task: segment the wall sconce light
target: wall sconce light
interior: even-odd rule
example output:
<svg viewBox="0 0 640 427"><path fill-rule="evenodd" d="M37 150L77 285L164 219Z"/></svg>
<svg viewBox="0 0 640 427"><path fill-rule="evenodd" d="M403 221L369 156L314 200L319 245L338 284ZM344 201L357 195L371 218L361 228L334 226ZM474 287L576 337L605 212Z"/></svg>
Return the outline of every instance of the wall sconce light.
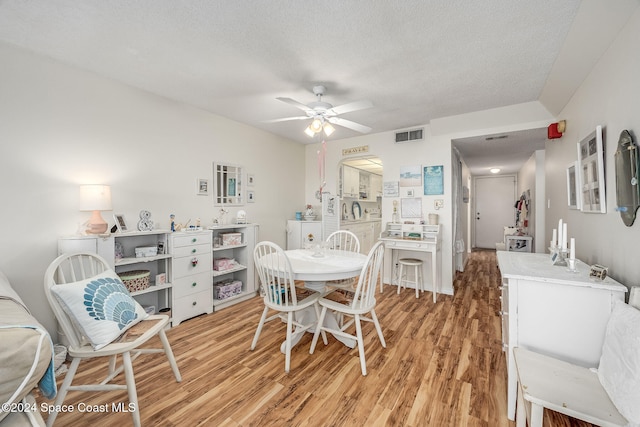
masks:
<svg viewBox="0 0 640 427"><path fill-rule="evenodd" d="M86 232L92 234L101 234L106 232L108 228L108 224L102 217L100 211L112 211L111 194L110 186L104 185L80 185L80 211L91 211L92 215L87 224Z"/></svg>

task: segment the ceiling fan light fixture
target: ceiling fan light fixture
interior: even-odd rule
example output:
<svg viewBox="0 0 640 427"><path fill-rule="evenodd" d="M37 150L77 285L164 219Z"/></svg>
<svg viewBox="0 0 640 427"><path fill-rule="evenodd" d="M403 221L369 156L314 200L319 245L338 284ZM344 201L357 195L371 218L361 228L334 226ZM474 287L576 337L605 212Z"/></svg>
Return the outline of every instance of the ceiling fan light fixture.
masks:
<svg viewBox="0 0 640 427"><path fill-rule="evenodd" d="M304 132L310 137L314 137L314 136L316 132L312 129L311 125L309 125L305 130Z"/></svg>
<svg viewBox="0 0 640 427"><path fill-rule="evenodd" d="M314 118L310 126L309 127L316 133L321 131L322 129L323 122L322 120L318 118Z"/></svg>
<svg viewBox="0 0 640 427"><path fill-rule="evenodd" d="M329 122L325 122L323 126L323 128L324 132L327 137L331 135L335 130L335 129Z"/></svg>

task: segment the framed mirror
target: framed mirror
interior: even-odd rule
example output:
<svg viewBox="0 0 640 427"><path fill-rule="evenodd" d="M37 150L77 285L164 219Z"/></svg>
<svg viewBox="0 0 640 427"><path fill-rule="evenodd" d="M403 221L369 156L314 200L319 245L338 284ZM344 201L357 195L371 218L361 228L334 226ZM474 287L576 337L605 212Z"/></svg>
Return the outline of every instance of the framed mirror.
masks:
<svg viewBox="0 0 640 427"><path fill-rule="evenodd" d="M638 169L639 163L638 158L637 147L633 141L631 134L627 130L623 130L620 135L617 149L614 156L615 160L616 191L617 201L617 210L620 214L624 224L629 227L634 223L637 210L640 205L640 195L638 181Z"/></svg>
<svg viewBox="0 0 640 427"><path fill-rule="evenodd" d="M214 163L214 206L236 206L244 204L242 183L243 169L241 166L223 163Z"/></svg>

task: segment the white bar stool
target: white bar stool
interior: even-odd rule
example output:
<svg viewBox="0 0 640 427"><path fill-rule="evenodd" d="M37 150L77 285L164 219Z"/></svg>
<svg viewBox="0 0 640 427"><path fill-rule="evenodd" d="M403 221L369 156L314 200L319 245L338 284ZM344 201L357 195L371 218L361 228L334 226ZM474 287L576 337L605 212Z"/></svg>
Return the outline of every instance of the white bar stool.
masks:
<svg viewBox="0 0 640 427"><path fill-rule="evenodd" d="M423 261L419 259L411 258L402 258L397 261L399 266L398 275L397 294L399 294L401 287L406 288L406 283L410 283L415 285L416 298L420 297L419 296L419 290L424 292L423 284L422 271L422 267ZM407 272L404 267L408 268L413 267L414 269L414 281L407 280Z"/></svg>

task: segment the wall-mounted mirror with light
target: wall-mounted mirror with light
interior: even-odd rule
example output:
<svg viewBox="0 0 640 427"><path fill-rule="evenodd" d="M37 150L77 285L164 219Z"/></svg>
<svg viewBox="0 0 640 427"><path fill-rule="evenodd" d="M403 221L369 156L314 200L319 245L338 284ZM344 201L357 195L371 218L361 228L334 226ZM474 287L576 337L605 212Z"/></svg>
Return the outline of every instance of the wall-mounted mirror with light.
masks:
<svg viewBox="0 0 640 427"><path fill-rule="evenodd" d="M243 169L241 166L222 163L214 163L214 206L238 206L244 204L242 179L243 173Z"/></svg>
<svg viewBox="0 0 640 427"><path fill-rule="evenodd" d="M640 205L639 178L638 171L639 167L638 150L629 131L623 130L620 135L617 149L614 156L615 162L617 208L625 225L630 227L634 223L636 216L636 211Z"/></svg>

